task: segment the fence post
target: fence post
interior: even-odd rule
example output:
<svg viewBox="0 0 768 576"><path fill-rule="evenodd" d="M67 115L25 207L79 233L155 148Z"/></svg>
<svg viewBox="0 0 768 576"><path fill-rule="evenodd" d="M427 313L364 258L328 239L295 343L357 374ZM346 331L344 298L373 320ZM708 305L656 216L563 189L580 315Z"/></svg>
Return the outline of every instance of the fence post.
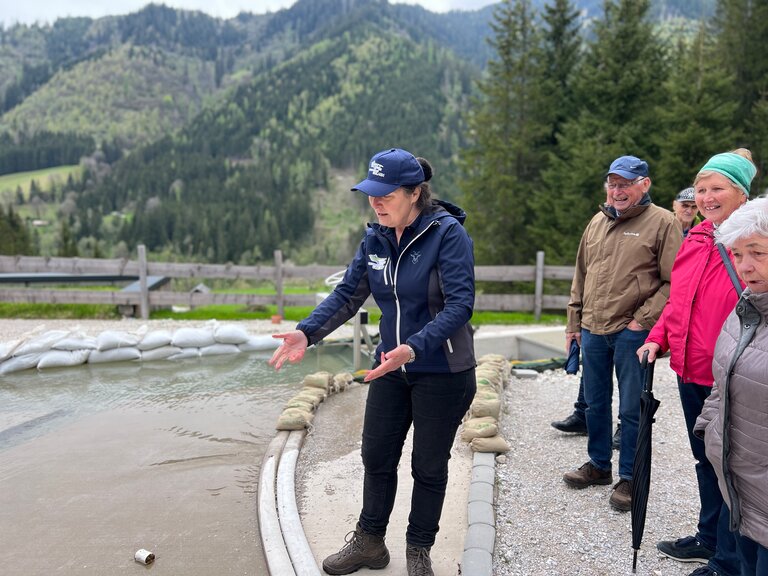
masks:
<svg viewBox="0 0 768 576"><path fill-rule="evenodd" d="M147 269L146 248L144 244L137 246L138 252L139 280L140 288L140 315L143 320L147 320L149 317L149 295L147 277Z"/></svg>
<svg viewBox="0 0 768 576"><path fill-rule="evenodd" d="M537 251L536 256L535 283L534 306L534 316L536 322L540 321L542 311L543 293L544 260L545 255L544 251Z"/></svg>
<svg viewBox="0 0 768 576"><path fill-rule="evenodd" d="M283 276L283 262L282 253L279 249L274 251L275 271L275 281L276 293L277 313L279 316L284 317L284 299Z"/></svg>

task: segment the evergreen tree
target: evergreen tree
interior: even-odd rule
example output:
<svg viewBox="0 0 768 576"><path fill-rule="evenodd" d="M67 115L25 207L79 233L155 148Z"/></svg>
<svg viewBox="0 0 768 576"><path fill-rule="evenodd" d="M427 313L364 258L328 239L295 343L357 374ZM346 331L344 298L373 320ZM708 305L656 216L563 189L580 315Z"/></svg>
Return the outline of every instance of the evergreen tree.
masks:
<svg viewBox="0 0 768 576"><path fill-rule="evenodd" d="M652 169L658 154L658 148L652 135L663 130L657 111L665 102L667 67L664 52L648 20L649 0L607 0L604 5L604 19L595 22L594 39L588 45L584 61L574 86L578 115L565 122L559 142L559 153L550 157L551 165L543 174L544 186L537 191L535 202L537 209L531 229L531 244L546 250L548 262L569 263L573 261L583 229L605 198L603 183L606 170L612 160L620 155L633 154L650 162Z"/></svg>
<svg viewBox="0 0 768 576"><path fill-rule="evenodd" d="M734 82L733 76L725 74L717 62L714 38L708 26L703 23L691 46L681 43L678 47L678 54L671 67L672 72L666 86L669 96L668 105L659 109L659 117L664 126L663 132L657 133L655 138L660 152L653 176L654 184L653 199L658 204L670 208L676 192L692 184L695 174L712 154L735 148L736 138L733 119L738 105L730 96Z"/></svg>
<svg viewBox="0 0 768 576"><path fill-rule="evenodd" d="M529 0L505 0L496 8L492 25L494 37L490 42L497 54L489 63L487 76L478 83L481 96L476 100L468 121L473 142L464 152L462 162L464 177L461 183L464 207L471 216L467 221L467 226L475 241L477 261L484 264L516 264L526 261L530 255L530 245L525 240L525 224L528 219L525 199L533 192L540 169L541 155L536 155L536 145L548 136L546 124L542 122L540 106L541 86L536 82L542 56L540 35L534 23L534 12Z"/></svg>

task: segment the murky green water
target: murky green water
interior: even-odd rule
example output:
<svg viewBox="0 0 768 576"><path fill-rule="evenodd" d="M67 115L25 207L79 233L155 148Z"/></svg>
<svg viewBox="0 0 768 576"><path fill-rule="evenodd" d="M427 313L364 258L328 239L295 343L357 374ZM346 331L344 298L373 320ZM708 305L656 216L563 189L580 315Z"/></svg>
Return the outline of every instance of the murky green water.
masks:
<svg viewBox="0 0 768 576"><path fill-rule="evenodd" d="M7 574L117 574L140 568L133 560L134 552L142 547L156 553L153 573L195 575L266 574L258 531L256 500L261 457L275 433L274 424L285 402L296 393L305 374L323 369L336 373L351 370L351 350L324 348L308 354L301 366L287 366L277 373L266 364L268 353L253 353L180 362L161 361L141 364L122 363L19 373L0 377L0 531L3 535L0 560Z"/></svg>

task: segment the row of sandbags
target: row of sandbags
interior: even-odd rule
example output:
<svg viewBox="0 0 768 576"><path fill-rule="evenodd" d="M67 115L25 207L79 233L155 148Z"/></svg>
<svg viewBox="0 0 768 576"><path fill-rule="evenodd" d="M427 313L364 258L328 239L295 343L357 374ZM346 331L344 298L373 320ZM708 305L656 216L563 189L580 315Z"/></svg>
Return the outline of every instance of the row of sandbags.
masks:
<svg viewBox="0 0 768 576"><path fill-rule="evenodd" d="M134 331L107 330L96 336L89 336L77 327L70 330L46 330L42 327L19 339L0 344L0 375L33 368L42 369L121 361L151 361L165 359L172 360L273 349L281 343L268 335L251 336L244 327L233 324L221 324L213 320L198 328L180 328L172 332L164 329L150 330L145 324Z"/></svg>
<svg viewBox="0 0 768 576"><path fill-rule="evenodd" d="M473 451L481 452L505 453L511 448L499 431L499 421L503 404L503 395L504 389L510 381L511 371L510 365L504 356L495 354L488 354L479 358L476 373L477 391L463 423L461 434L462 440L469 443Z"/></svg>
<svg viewBox="0 0 768 576"><path fill-rule="evenodd" d="M302 387L286 404L282 412L278 417L276 430L299 430L310 427L313 419L315 410L329 395L343 391L356 383L351 373L341 373L334 375L326 371L321 371L304 376L302 383Z"/></svg>

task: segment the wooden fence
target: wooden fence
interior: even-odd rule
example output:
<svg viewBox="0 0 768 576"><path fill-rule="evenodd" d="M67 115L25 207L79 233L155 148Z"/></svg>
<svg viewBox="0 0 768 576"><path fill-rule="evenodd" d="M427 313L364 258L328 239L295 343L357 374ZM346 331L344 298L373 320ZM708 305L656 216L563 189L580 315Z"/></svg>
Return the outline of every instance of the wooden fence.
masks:
<svg viewBox="0 0 768 576"><path fill-rule="evenodd" d="M345 266L296 266L284 264L281 251L275 251L273 266L252 266L147 262L144 246L139 246L137 260L10 256L0 256L0 274L13 274L20 277L16 283L25 283L22 275L51 274L87 275L92 274L108 275L128 281L139 280L140 291L92 291L57 289L39 289L26 287L0 288L0 302L110 304L120 307L135 307L143 319L148 318L150 307L168 307L172 305L193 307L216 304L259 305L276 305L281 316L286 306L310 306L316 304L316 296L312 294L285 294L284 280L295 278L324 279L342 270ZM476 266L476 281L512 282L534 282L534 294L477 294L475 309L499 311L531 311L539 318L542 310L565 310L569 296L561 294L544 294L544 280L572 280L574 268L567 266L545 266L543 252L538 252L536 265L524 266ZM276 293L267 295L200 292L149 291L147 280L151 275L172 278L188 278L269 281L274 283ZM58 284L70 283L72 280L52 282Z"/></svg>

